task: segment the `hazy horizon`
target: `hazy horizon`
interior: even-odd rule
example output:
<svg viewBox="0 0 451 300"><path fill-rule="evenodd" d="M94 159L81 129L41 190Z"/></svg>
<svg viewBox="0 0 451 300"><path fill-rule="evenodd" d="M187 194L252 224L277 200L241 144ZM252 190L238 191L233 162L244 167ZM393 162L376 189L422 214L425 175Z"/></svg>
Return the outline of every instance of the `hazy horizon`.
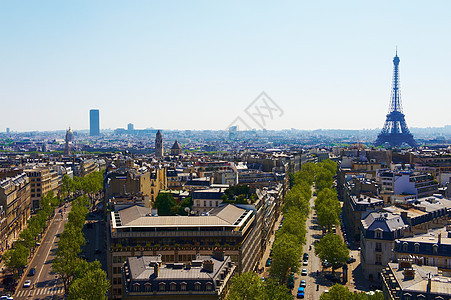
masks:
<svg viewBox="0 0 451 300"><path fill-rule="evenodd" d="M0 121L0 131L10 130L21 132L62 130L70 126L76 130L89 129L89 109L100 109L100 128L124 128L131 122L140 130L148 127L184 130L224 130L239 118L250 128L315 130L321 128L355 130L382 128L389 107L393 66L392 60L397 46L400 59L401 100L408 127L442 127L450 123L451 40L447 39L451 25L451 3L446 1L430 3L415 1L380 1L376 3L354 1L338 2L334 1L312 2L285 1L278 3L259 1L240 2L178 1L84 1L45 2L25 1L0 2L0 33L3 41L0 53L0 96L3 112ZM263 124L244 112L264 90L278 108L272 119Z"/></svg>

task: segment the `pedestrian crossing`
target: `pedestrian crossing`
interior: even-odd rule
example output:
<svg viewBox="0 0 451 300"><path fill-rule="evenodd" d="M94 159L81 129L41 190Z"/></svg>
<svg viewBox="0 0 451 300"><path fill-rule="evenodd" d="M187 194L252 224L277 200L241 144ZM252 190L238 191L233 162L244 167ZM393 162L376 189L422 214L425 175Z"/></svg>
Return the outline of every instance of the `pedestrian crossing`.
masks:
<svg viewBox="0 0 451 300"><path fill-rule="evenodd" d="M66 218L55 218L54 221L56 221L56 222L64 220L64 221L68 221L68 220L67 216Z"/></svg>
<svg viewBox="0 0 451 300"><path fill-rule="evenodd" d="M15 296L16 297L26 297L31 296L46 295L50 294L51 295L56 294L60 294L64 293L64 287L52 287L48 288L37 288L29 290L22 290L17 292Z"/></svg>

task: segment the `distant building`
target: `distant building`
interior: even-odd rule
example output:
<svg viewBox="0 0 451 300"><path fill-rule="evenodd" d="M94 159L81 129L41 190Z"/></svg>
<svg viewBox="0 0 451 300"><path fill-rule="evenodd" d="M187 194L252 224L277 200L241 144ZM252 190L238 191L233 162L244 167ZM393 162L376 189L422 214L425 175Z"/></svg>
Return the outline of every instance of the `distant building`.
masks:
<svg viewBox="0 0 451 300"><path fill-rule="evenodd" d="M70 156L71 154L71 142L73 139L73 133L70 127L69 128L66 132L65 141L64 156Z"/></svg>
<svg viewBox="0 0 451 300"><path fill-rule="evenodd" d="M182 154L182 149L180 145L177 141L178 140L176 140L173 145L171 149L171 155L173 156L177 156L181 154Z"/></svg>
<svg viewBox="0 0 451 300"><path fill-rule="evenodd" d="M193 210L199 213L207 212L213 208L217 207L223 202L222 197L226 188L211 188L207 189L202 189L196 190L192 192Z"/></svg>
<svg viewBox="0 0 451 300"><path fill-rule="evenodd" d="M170 299L224 299L231 279L234 273L236 267L229 256L224 256L224 252L220 251L214 251L212 255L197 255L194 260L184 263L170 263L162 264L161 259L161 255L153 256L149 256L129 257L125 263L122 272L123 278L122 299L142 299L147 298Z"/></svg>
<svg viewBox="0 0 451 300"><path fill-rule="evenodd" d="M97 109L91 109L90 112L90 136L99 136L100 134L100 127L99 110Z"/></svg>
<svg viewBox="0 0 451 300"><path fill-rule="evenodd" d="M162 158L163 156L163 140L162 135L159 129L156 135L155 144L155 156L158 158Z"/></svg>
<svg viewBox="0 0 451 300"><path fill-rule="evenodd" d="M31 199L32 209L38 209L41 198L47 194L48 192L53 191L55 195L57 195L59 186L59 177L57 171L54 170L48 167L39 167L37 168L25 170L26 174L30 178L31 194Z"/></svg>
<svg viewBox="0 0 451 300"><path fill-rule="evenodd" d="M134 132L134 124L130 123L127 125L127 130L129 134L133 134Z"/></svg>
<svg viewBox="0 0 451 300"><path fill-rule="evenodd" d="M10 128L6 128L6 133L9 134L10 132Z"/></svg>

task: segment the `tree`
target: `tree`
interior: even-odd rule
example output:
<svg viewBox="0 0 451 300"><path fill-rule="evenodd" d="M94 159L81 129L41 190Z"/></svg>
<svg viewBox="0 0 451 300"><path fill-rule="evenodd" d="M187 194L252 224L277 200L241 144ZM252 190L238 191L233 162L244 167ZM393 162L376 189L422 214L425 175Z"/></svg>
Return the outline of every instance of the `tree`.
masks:
<svg viewBox="0 0 451 300"><path fill-rule="evenodd" d="M273 249L272 261L270 271L271 276L278 279L279 283L283 284L287 282L288 271L297 272L299 268L299 263L298 259L302 249L297 237L291 234L285 233L277 233L273 246L272 251Z"/></svg>
<svg viewBox="0 0 451 300"><path fill-rule="evenodd" d="M177 205L177 204L173 197L170 193L159 193L153 205L154 208L157 208L158 212L158 215L163 216L167 216L172 215L171 213L171 209L172 207Z"/></svg>
<svg viewBox="0 0 451 300"><path fill-rule="evenodd" d="M285 220L284 221L282 229L280 230L280 234L284 234L286 233L295 236L298 243L303 244L305 243L305 239L306 231L305 222L306 218L305 215L302 215L299 209L295 207L290 207L284 215Z"/></svg>
<svg viewBox="0 0 451 300"><path fill-rule="evenodd" d="M293 298L292 294L291 293L286 286L287 285L281 285L275 280L271 278L267 278L265 281L264 288L264 299L271 300L275 299L280 300L292 300Z"/></svg>
<svg viewBox="0 0 451 300"><path fill-rule="evenodd" d="M357 292L351 293L347 287L340 284L334 284L330 289L328 293L321 293L320 300L343 300L347 299L352 300L384 300L383 292L377 292L372 295L368 294L364 292Z"/></svg>
<svg viewBox="0 0 451 300"><path fill-rule="evenodd" d="M72 178L66 174L65 174L62 179L61 182L60 190L62 197L62 199L65 199L69 197L74 191L74 183Z"/></svg>
<svg viewBox="0 0 451 300"><path fill-rule="evenodd" d="M96 260L96 261L89 263L83 260L78 264L78 265L74 273L74 278L69 288L69 299L79 300L82 299L107 299L106 295L110 285L105 272L101 268L100 262Z"/></svg>
<svg viewBox="0 0 451 300"><path fill-rule="evenodd" d="M3 256L4 261L6 266L13 269L15 272L15 276L17 275L17 271L21 268L27 265L27 259L29 255L29 249L25 247L22 243L15 243L15 248L7 250Z"/></svg>
<svg viewBox="0 0 451 300"><path fill-rule="evenodd" d="M337 268L346 263L346 261L349 257L349 250L346 245L341 238L337 234L329 233L323 237L319 242L315 244L315 253L322 261L326 260L332 264L333 268Z"/></svg>
<svg viewBox="0 0 451 300"><path fill-rule="evenodd" d="M296 184L286 195L284 199L284 212L289 211L287 210L291 207L296 207L304 216L308 216L309 211L310 207L309 202L310 197L307 197L307 196L304 189L301 184Z"/></svg>
<svg viewBox="0 0 451 300"><path fill-rule="evenodd" d="M333 225L339 225L339 219L341 208L340 204L337 198L337 195L335 191L328 188L324 188L319 192L317 197L315 201L315 208L317 212L317 216L318 222L321 226L329 231Z"/></svg>
<svg viewBox="0 0 451 300"><path fill-rule="evenodd" d="M263 299L264 297L263 283L257 274L253 272L246 272L248 273L243 273L239 275L235 275L231 280L230 290L228 295L227 300L243 300L241 299L256 300Z"/></svg>
<svg viewBox="0 0 451 300"><path fill-rule="evenodd" d="M330 288L328 293L322 293L320 297L320 300L347 300L351 299L352 295L352 294L347 287L340 284L335 284Z"/></svg>

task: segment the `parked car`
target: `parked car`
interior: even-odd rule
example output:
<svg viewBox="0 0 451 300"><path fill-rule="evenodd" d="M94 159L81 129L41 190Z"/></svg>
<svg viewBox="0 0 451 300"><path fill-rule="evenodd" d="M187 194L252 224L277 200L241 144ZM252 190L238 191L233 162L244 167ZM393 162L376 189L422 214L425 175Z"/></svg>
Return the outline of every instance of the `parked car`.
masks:
<svg viewBox="0 0 451 300"><path fill-rule="evenodd" d="M305 294L304 289L303 287L299 287L297 293L297 298L304 298Z"/></svg>
<svg viewBox="0 0 451 300"><path fill-rule="evenodd" d="M12 299L14 298L9 295L3 295L5 296L1 296L0 299L1 300L14 300Z"/></svg>
<svg viewBox="0 0 451 300"><path fill-rule="evenodd" d="M303 262L303 266L307 266L308 264L308 260L304 260Z"/></svg>
<svg viewBox="0 0 451 300"><path fill-rule="evenodd" d="M269 257L266 262L265 266L268 267L270 267L272 259L270 258L272 257Z"/></svg>
<svg viewBox="0 0 451 300"><path fill-rule="evenodd" d="M308 272L307 274L307 269L303 268L305 269L302 269L301 274L303 276L307 276Z"/></svg>
<svg viewBox="0 0 451 300"><path fill-rule="evenodd" d="M31 268L29 271L28 276L34 276L36 272L36 269L35 268Z"/></svg>
<svg viewBox="0 0 451 300"><path fill-rule="evenodd" d="M300 287L304 287L305 289L306 285L306 280L301 280L300 285Z"/></svg>
<svg viewBox="0 0 451 300"><path fill-rule="evenodd" d="M355 262L357 260L355 258L351 257L347 259L346 263L350 264L351 263Z"/></svg>
<svg viewBox="0 0 451 300"><path fill-rule="evenodd" d="M308 253L304 253L303 256L303 260L308 260L309 256L309 254Z"/></svg>
<svg viewBox="0 0 451 300"><path fill-rule="evenodd" d="M23 285L23 288L29 288L31 285L31 281L30 280L26 280Z"/></svg>

